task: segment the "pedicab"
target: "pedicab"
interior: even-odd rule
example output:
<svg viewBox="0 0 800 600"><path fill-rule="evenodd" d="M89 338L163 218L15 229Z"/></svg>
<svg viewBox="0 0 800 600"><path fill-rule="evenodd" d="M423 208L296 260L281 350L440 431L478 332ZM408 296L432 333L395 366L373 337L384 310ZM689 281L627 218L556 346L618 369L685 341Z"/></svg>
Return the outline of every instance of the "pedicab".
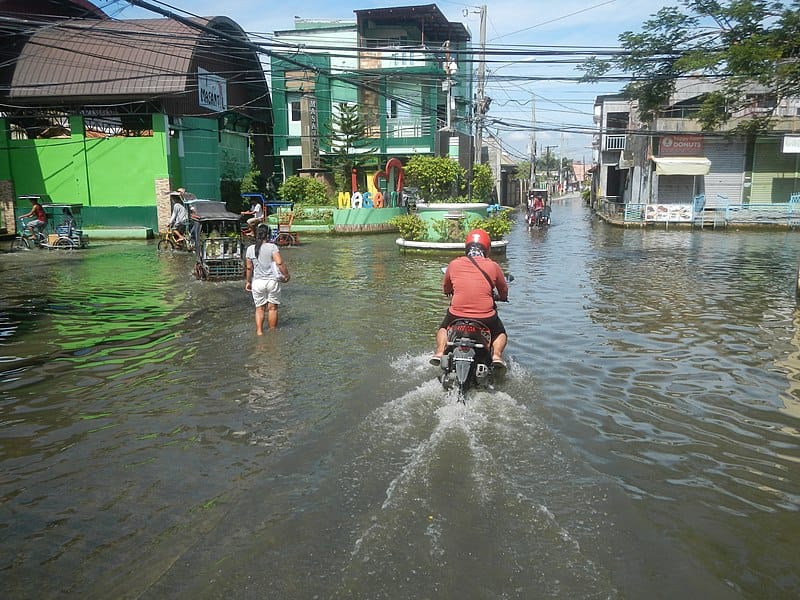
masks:
<svg viewBox="0 0 800 600"><path fill-rule="evenodd" d="M24 228L14 241L14 249L26 249L36 246L49 249L70 250L86 248L89 242L88 235L82 230L82 203L52 203L47 195L25 195L18 198L23 199L35 199L39 202L47 217L47 222L42 231L34 237L30 236Z"/></svg>
<svg viewBox="0 0 800 600"><path fill-rule="evenodd" d="M194 242L197 259L194 269L195 278L203 280L230 280L243 278L244 270L244 246L241 235L240 215L229 211L224 202L198 199L187 201L190 220L190 234Z"/></svg>
<svg viewBox="0 0 800 600"><path fill-rule="evenodd" d="M267 200L262 193L254 192L252 193L242 193L241 197L251 202L260 202L263 208L264 219L271 227L272 232L269 241L280 246L294 246L299 245L299 237L296 231L292 231L292 226L294 218L294 203L286 201L277 201ZM252 235L252 231L250 233L246 235Z"/></svg>
<svg viewBox="0 0 800 600"><path fill-rule="evenodd" d="M48 219L48 239L44 247L49 248L55 248L63 250L82 249L87 247L89 242L88 235L82 230L82 204L42 204Z"/></svg>

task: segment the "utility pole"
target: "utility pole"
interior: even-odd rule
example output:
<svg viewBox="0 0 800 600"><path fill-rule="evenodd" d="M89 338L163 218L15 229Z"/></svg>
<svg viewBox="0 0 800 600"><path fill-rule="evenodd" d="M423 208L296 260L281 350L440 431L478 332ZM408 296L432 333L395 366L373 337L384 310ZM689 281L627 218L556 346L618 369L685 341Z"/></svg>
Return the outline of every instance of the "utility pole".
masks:
<svg viewBox="0 0 800 600"><path fill-rule="evenodd" d="M474 164L480 164L482 145L482 132L485 116L488 111L491 100L485 96L485 57L486 35L486 16L487 8L485 4L480 7L480 41L481 49L478 63L477 82L477 91L474 114L475 116L475 137L474 160Z"/></svg>
<svg viewBox="0 0 800 600"><path fill-rule="evenodd" d="M529 189L535 188L536 166L535 164L537 151L536 142L536 118L535 95L532 95L532 129L530 143L530 180Z"/></svg>
<svg viewBox="0 0 800 600"><path fill-rule="evenodd" d="M457 72L458 66L455 60L452 60L450 52L450 41L446 40L443 45L445 53L444 69L446 76L443 86L447 92L446 123L446 129L450 134L452 131L452 115L453 93L454 78Z"/></svg>
<svg viewBox="0 0 800 600"><path fill-rule="evenodd" d="M559 155L558 170L558 181L559 193L563 192L564 187L563 176L563 165L564 159L563 154L564 138L564 134L562 131L560 139Z"/></svg>
<svg viewBox="0 0 800 600"><path fill-rule="evenodd" d="M546 148L547 173L546 178L546 187L549 193L552 191L551 186L550 175L551 167L550 169L551 163L551 149L559 147L556 145L547 145Z"/></svg>

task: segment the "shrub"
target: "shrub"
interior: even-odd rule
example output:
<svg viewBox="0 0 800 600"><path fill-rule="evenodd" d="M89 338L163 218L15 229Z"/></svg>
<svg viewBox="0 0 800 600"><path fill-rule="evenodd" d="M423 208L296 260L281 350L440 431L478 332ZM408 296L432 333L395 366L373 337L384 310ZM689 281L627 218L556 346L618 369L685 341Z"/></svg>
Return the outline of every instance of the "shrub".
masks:
<svg viewBox="0 0 800 600"><path fill-rule="evenodd" d="M259 170L250 170L241 180L239 187L241 193L246 193L261 192L265 189L266 179Z"/></svg>
<svg viewBox="0 0 800 600"><path fill-rule="evenodd" d="M391 225L397 227L401 237L406 240L413 241L419 241L425 238L427 231L427 226L420 216L413 213L409 215L402 215L391 218L388 222Z"/></svg>
<svg viewBox="0 0 800 600"><path fill-rule="evenodd" d="M280 187L278 191L279 196L285 201L317 206L326 206L331 204L331 200L328 197L326 188L324 184L313 178L294 175L286 179Z"/></svg>
<svg viewBox="0 0 800 600"><path fill-rule="evenodd" d="M482 201L492 201L492 192L494 185L494 177L491 168L485 164L475 164L473 167L472 190L472 196L473 200Z"/></svg>
<svg viewBox="0 0 800 600"><path fill-rule="evenodd" d="M240 195L240 182L236 180L221 179L220 184L220 197L221 201L225 202L228 209L234 212L239 212L249 207L249 203L244 202ZM243 207L246 203L247 207Z"/></svg>
<svg viewBox="0 0 800 600"><path fill-rule="evenodd" d="M295 205L294 210L295 218L295 222L301 222L309 224L317 223L318 224L333 224L333 209L325 207L301 206Z"/></svg>
<svg viewBox="0 0 800 600"><path fill-rule="evenodd" d="M430 202L442 202L456 196L458 192L458 184L464 176L464 171L460 166L458 162L450 158L414 155L404 167L407 183L412 186L418 187L426 200Z"/></svg>
<svg viewBox="0 0 800 600"><path fill-rule="evenodd" d="M438 219L432 221L432 227L438 237L440 242L460 242L464 240L466 232L465 225L468 219Z"/></svg>
<svg viewBox="0 0 800 600"><path fill-rule="evenodd" d="M500 240L511 231L512 223L509 217L509 213L506 209L484 218L480 218L476 217L469 220L468 226L468 230L476 228L484 229L489 235L492 240Z"/></svg>

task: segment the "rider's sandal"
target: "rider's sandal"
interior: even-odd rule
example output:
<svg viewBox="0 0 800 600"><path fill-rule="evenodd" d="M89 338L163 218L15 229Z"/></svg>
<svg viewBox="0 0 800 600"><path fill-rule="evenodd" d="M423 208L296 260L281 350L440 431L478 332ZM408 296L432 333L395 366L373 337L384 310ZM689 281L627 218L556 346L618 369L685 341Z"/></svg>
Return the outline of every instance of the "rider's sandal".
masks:
<svg viewBox="0 0 800 600"><path fill-rule="evenodd" d="M493 358L492 363L493 368L498 369L506 369L507 367L506 362L499 358Z"/></svg>
<svg viewBox="0 0 800 600"><path fill-rule="evenodd" d="M441 362L441 356L432 356L429 361L429 363L433 366L440 366Z"/></svg>

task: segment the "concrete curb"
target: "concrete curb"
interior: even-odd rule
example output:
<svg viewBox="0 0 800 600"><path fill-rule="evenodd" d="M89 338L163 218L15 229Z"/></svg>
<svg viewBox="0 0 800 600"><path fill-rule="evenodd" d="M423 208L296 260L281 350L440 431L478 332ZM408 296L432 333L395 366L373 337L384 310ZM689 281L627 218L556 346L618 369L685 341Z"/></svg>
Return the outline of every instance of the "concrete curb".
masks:
<svg viewBox="0 0 800 600"><path fill-rule="evenodd" d="M154 233L152 228L142 227L124 227L119 228L111 228L83 229L84 234L88 235L90 241L95 240L131 240L140 239L145 240L157 237Z"/></svg>

